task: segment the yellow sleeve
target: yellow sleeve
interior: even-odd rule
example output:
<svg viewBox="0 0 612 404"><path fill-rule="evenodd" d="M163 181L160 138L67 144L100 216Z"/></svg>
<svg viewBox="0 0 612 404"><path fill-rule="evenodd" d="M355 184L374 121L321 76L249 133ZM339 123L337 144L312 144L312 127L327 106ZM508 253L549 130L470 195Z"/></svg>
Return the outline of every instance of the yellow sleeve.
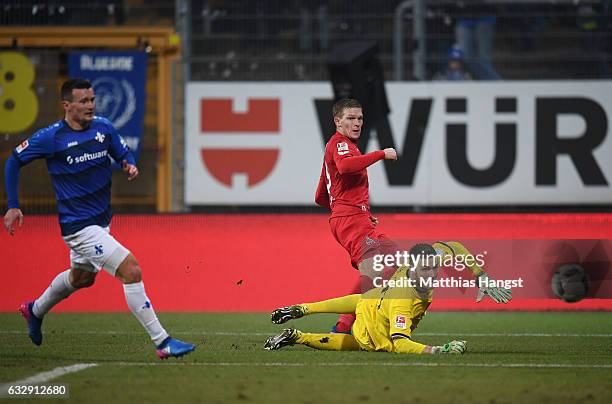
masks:
<svg viewBox="0 0 612 404"><path fill-rule="evenodd" d="M421 354L426 347L426 345L413 341L408 338L399 338L393 340L394 353L420 354Z"/></svg>
<svg viewBox="0 0 612 404"><path fill-rule="evenodd" d="M411 334L418 324L423 314L419 308L420 299L416 299L409 293L404 293L402 298L389 299L389 304L387 313L389 322L389 335L393 343L393 352L402 353L418 354L422 353L426 346L410 339ZM413 288L396 288L406 292L412 292Z"/></svg>
<svg viewBox="0 0 612 404"><path fill-rule="evenodd" d="M472 255L466 247L460 243L455 241L450 241L446 242L435 242L432 246L437 252L441 252L445 255L451 255L456 256L461 255L463 256ZM473 259L466 263L466 265L475 276L477 277L485 272Z"/></svg>
<svg viewBox="0 0 612 404"><path fill-rule="evenodd" d="M391 339L400 338L409 338L412 330L413 312L414 299L398 298L393 299L389 299L388 317L389 323L389 335Z"/></svg>

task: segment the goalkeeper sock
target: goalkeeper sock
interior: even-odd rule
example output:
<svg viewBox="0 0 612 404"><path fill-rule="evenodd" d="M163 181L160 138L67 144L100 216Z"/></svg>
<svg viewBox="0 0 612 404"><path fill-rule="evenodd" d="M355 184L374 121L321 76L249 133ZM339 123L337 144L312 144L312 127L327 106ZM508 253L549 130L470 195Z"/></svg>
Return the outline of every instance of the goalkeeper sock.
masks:
<svg viewBox="0 0 612 404"><path fill-rule="evenodd" d="M144 328L147 330L153 342L156 346L160 345L169 335L168 334L159 321L147 295L146 295L143 283L142 281L135 283L123 285L127 304L130 309Z"/></svg>
<svg viewBox="0 0 612 404"><path fill-rule="evenodd" d="M35 300L32 311L35 316L42 319L45 314L51 310L51 308L67 297L77 290L71 284L69 280L70 268L58 274L52 281L48 287L39 298Z"/></svg>
<svg viewBox="0 0 612 404"><path fill-rule="evenodd" d="M295 343L308 346L312 348L322 350L345 351L351 351L360 350L360 347L356 340L352 335L346 334L322 334L304 333L297 331L300 333Z"/></svg>
<svg viewBox="0 0 612 404"><path fill-rule="evenodd" d="M361 295L355 294L318 302L302 304L305 307L308 314L321 313L347 313L354 316L357 303L360 299Z"/></svg>
<svg viewBox="0 0 612 404"><path fill-rule="evenodd" d="M334 332L341 333L350 333L353 324L355 320L355 314L356 306L361 297L359 294L352 294L347 296L309 304L304 304L309 314L316 313L344 313L340 315L336 324Z"/></svg>

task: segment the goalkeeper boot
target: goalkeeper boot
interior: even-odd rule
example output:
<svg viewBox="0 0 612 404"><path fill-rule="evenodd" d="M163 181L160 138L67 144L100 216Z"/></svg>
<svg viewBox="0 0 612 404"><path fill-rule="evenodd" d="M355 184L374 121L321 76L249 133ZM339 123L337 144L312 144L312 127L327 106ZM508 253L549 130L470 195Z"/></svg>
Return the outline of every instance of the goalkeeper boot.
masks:
<svg viewBox="0 0 612 404"><path fill-rule="evenodd" d="M291 328L287 328L289 329L284 329L281 333L275 336L269 337L266 341L264 345L264 349L269 350L277 350L283 347L295 344L300 334L298 330Z"/></svg>
<svg viewBox="0 0 612 404"><path fill-rule="evenodd" d="M42 342L43 337L41 329L42 323L42 319L35 316L32 311L33 306L34 302L23 302L19 308L19 311L26 321L28 326L28 335L31 340L35 345L40 346Z"/></svg>
<svg viewBox="0 0 612 404"><path fill-rule="evenodd" d="M195 350L195 344L186 343L177 339L171 337L167 337L161 344L157 346L156 355L161 359L166 359L170 357L180 357L189 353Z"/></svg>
<svg viewBox="0 0 612 404"><path fill-rule="evenodd" d="M276 324L282 324L286 322L291 319L297 319L303 317L306 313L306 309L301 305L295 305L279 308L273 311L271 315L271 321Z"/></svg>

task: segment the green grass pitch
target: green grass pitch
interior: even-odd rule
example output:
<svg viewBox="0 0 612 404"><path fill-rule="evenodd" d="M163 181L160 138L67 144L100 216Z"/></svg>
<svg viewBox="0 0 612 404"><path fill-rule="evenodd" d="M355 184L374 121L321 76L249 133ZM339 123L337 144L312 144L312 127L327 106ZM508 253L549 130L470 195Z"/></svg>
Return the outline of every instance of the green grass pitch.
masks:
<svg viewBox="0 0 612 404"><path fill-rule="evenodd" d="M414 336L415 341L438 345L453 339L468 340L468 353L462 356L405 355L363 352L325 352L297 346L271 352L262 349L266 337L280 331L284 327L271 324L268 315L259 313L249 314L160 313L164 325L174 336L199 345L194 353L181 359L158 360L147 337L131 314L49 314L45 320L43 346L33 346L25 333L25 324L17 313L0 313L0 384L18 381L55 368L82 363L94 363L98 365L47 382L68 384L70 394L66 402L110 403L157 402L240 402L283 403L380 402L417 403L462 402L495 404L506 403L612 403L612 313L436 313L427 314ZM329 315L316 315L289 323L304 331L326 332L337 317Z"/></svg>

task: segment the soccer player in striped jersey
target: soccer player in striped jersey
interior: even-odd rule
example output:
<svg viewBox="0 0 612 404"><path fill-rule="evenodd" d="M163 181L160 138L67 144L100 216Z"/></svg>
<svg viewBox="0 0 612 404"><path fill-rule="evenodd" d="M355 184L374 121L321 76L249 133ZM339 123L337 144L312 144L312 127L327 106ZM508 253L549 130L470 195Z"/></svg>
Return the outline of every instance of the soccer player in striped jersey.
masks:
<svg viewBox="0 0 612 404"><path fill-rule="evenodd" d="M4 218L4 224L9 234L13 236L15 221L21 227L23 218L18 199L18 182L20 168L37 159L45 158L56 196L61 232L64 241L70 249L70 268L58 274L51 282L48 288L35 300L23 303L19 310L27 322L29 337L35 345L42 345L42 320L52 307L79 289L93 286L98 272L102 268L122 282L128 307L148 333L156 347L156 354L162 359L182 356L194 350L195 346L171 337L160 323L145 292L139 264L133 254L110 235L109 228L112 215L110 207L112 167L110 157L120 163L129 181L135 180L139 173L133 157L125 141L107 119L94 116L95 98L91 83L82 79L70 79L63 83L61 90L61 102L65 112L64 118L41 130L15 148L5 167L6 189L8 197L8 209Z"/></svg>
<svg viewBox="0 0 612 404"><path fill-rule="evenodd" d="M399 267L389 281L388 286L372 289L363 294L355 294L319 302L302 304L276 309L271 316L272 322L278 324L315 313L356 313L356 320L352 327L352 334L342 334L336 333L322 334L306 333L293 328L284 329L280 334L268 338L264 345L264 349L275 350L289 345L300 344L323 350L357 350L420 354L454 353L463 354L467 349L467 341L455 340L440 346L426 345L412 340L412 334L425 314L433 299L433 288L424 286L437 277L438 267L433 263L443 261L425 258L418 262L413 261L410 266ZM437 257L443 258L449 255L470 254L459 242L438 243L431 245L419 243L410 250L410 256ZM512 298L510 289L489 286L489 282L479 282L478 302L486 295L498 303L507 303ZM472 262L468 266L473 274L482 279L491 280L478 263ZM408 279L414 280L413 286L405 282L399 282Z"/></svg>

